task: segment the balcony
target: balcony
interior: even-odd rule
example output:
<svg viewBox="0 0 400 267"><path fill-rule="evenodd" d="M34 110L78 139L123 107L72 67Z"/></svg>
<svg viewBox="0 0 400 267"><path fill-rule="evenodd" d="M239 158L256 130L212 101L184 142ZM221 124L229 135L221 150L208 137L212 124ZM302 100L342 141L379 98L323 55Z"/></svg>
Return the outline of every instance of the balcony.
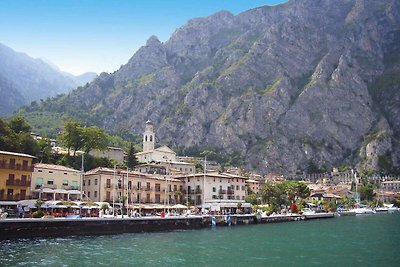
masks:
<svg viewBox="0 0 400 267"><path fill-rule="evenodd" d="M233 195L234 194L234 190L230 189L228 190L227 191L228 196L229 195Z"/></svg>
<svg viewBox="0 0 400 267"><path fill-rule="evenodd" d="M21 164L16 164L12 165L8 164L10 163L0 162L0 169L18 170L30 172L32 172L34 168L33 165L31 165L25 166Z"/></svg>
<svg viewBox="0 0 400 267"><path fill-rule="evenodd" d="M226 194L226 190L223 189L219 189L221 190L218 190L219 195Z"/></svg>
<svg viewBox="0 0 400 267"><path fill-rule="evenodd" d="M153 190L152 187L145 187L145 191L152 191Z"/></svg>
<svg viewBox="0 0 400 267"><path fill-rule="evenodd" d="M112 184L105 184L104 188L107 189L111 189L112 188Z"/></svg>
<svg viewBox="0 0 400 267"><path fill-rule="evenodd" d="M13 180L8 180L10 179L6 180L6 185L9 186L15 186L30 187L31 183L31 180L30 179L24 180L17 179Z"/></svg>
<svg viewBox="0 0 400 267"><path fill-rule="evenodd" d="M195 192L195 194L201 194L202 192L202 190L200 189L196 189Z"/></svg>

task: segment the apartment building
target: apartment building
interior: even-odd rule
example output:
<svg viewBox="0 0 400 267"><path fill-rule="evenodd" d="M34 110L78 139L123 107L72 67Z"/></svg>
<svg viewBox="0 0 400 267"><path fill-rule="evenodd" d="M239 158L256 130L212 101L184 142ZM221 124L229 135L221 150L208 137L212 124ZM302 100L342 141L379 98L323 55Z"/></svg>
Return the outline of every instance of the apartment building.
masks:
<svg viewBox="0 0 400 267"><path fill-rule="evenodd" d="M31 181L32 171L33 170L32 161L35 157L31 155L19 153L3 151L0 151L0 200L23 200L29 198L30 194Z"/></svg>
<svg viewBox="0 0 400 267"><path fill-rule="evenodd" d="M116 170L108 168L99 167L85 173L84 180L84 190L88 198L92 201L98 201L115 202L122 203L123 199L129 204L152 203L165 204L169 205L180 204L184 201L182 192L183 190L183 181L172 178L166 174L151 174L134 171L129 171L120 169Z"/></svg>
<svg viewBox="0 0 400 267"><path fill-rule="evenodd" d="M46 200L75 200L80 199L81 193L81 171L70 168L64 166L49 164L38 163L34 165L34 170L32 176L31 191L34 199L35 198Z"/></svg>

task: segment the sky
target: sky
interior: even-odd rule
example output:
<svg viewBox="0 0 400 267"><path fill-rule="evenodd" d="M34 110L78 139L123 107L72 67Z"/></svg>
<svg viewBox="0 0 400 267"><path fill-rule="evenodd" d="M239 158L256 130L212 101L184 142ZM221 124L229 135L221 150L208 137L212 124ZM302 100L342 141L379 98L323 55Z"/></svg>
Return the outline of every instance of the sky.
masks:
<svg viewBox="0 0 400 267"><path fill-rule="evenodd" d="M16 51L25 53L34 58L42 58L55 64L62 70L76 75L91 71L98 73L105 72L113 72L128 61L139 48L144 45L149 37L153 35L157 36L161 42L166 42L174 31L185 24L189 19L197 17L205 17L221 10L227 10L236 15L249 9L265 5L276 5L287 0L56 0L0 0L0 42Z"/></svg>

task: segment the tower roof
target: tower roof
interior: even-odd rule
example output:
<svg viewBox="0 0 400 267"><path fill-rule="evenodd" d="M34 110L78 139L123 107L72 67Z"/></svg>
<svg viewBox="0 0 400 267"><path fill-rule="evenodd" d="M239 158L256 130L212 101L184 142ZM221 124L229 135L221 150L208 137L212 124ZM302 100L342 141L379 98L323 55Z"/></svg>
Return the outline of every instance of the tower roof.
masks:
<svg viewBox="0 0 400 267"><path fill-rule="evenodd" d="M146 125L153 125L153 123L149 120L147 120L146 123Z"/></svg>

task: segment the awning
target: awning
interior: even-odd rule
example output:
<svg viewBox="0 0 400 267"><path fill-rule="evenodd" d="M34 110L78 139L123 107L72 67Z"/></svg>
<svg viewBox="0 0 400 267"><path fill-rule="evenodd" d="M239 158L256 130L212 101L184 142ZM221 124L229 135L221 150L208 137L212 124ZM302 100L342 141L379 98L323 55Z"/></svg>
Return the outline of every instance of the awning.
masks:
<svg viewBox="0 0 400 267"><path fill-rule="evenodd" d="M169 208L178 209L187 209L187 206L181 204L177 204L172 206Z"/></svg>
<svg viewBox="0 0 400 267"><path fill-rule="evenodd" d="M63 194L68 194L69 192L67 190L63 189L56 189L55 188L54 193Z"/></svg>
<svg viewBox="0 0 400 267"><path fill-rule="evenodd" d="M67 193L69 193L71 195L80 195L81 193L81 191L77 190L68 190Z"/></svg>

